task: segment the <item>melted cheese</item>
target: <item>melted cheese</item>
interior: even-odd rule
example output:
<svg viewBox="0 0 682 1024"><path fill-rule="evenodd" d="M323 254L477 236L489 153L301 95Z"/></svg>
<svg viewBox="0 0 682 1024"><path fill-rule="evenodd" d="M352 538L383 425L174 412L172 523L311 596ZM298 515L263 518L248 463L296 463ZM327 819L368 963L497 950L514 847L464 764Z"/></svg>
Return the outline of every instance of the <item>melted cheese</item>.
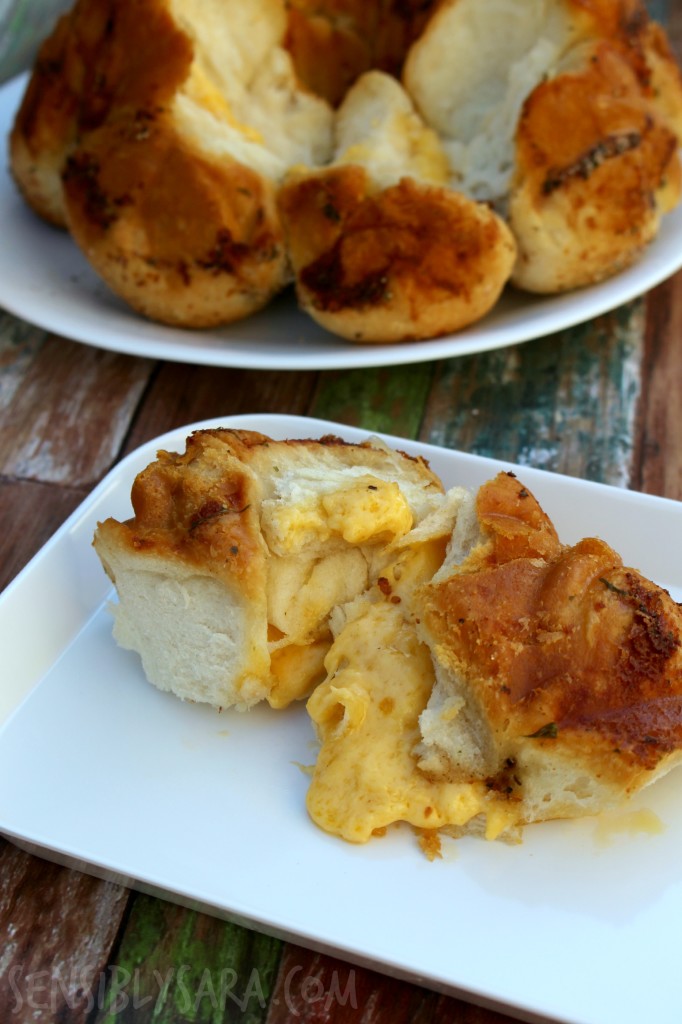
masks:
<svg viewBox="0 0 682 1024"><path fill-rule="evenodd" d="M324 545L334 538L339 538L350 544L372 543L401 537L409 531L413 523L413 517L406 499L396 483L368 475L364 475L351 484L328 492L312 489L305 498L287 502L263 502L262 527L269 547L277 554L294 554L314 544Z"/></svg>
<svg viewBox="0 0 682 1024"><path fill-rule="evenodd" d="M235 116L231 106L223 92L212 83L209 77L195 60L192 67L190 76L185 85L185 92L191 100L208 112L238 131L249 141L263 144L263 135L252 127L239 121Z"/></svg>
<svg viewBox="0 0 682 1024"><path fill-rule="evenodd" d="M271 667L272 685L267 699L272 708L282 708L288 706L291 702L307 696L318 682L325 678L324 659L330 644L330 639L322 639L308 644L290 644L274 651L271 658Z"/></svg>
<svg viewBox="0 0 682 1024"><path fill-rule="evenodd" d="M405 613L413 587L436 568L442 556L442 546L433 542L402 553L395 565L382 576L379 585L353 603L324 663L329 676L311 695L307 707L316 726L321 745L307 800L308 811L318 826L351 842L365 842L394 822L404 821L421 830L463 826L477 815L486 815L486 837L493 839L517 822L520 806L488 791L484 783L458 783L432 780L419 770L413 751L420 739L419 716L427 703L434 681L432 659Z"/></svg>

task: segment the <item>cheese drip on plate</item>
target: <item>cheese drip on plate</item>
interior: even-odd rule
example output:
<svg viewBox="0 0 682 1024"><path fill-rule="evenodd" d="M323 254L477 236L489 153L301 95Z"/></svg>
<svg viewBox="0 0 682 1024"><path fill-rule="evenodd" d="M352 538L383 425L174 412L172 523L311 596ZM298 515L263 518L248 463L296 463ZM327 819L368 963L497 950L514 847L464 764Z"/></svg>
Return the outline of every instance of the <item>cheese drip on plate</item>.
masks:
<svg viewBox="0 0 682 1024"><path fill-rule="evenodd" d="M314 691L307 705L321 744L307 799L308 812L318 826L351 842L365 842L391 824L403 821L419 829L461 828L478 815L486 815L485 836L493 840L517 823L521 806L490 791L484 782L454 782L432 779L419 769L414 749L420 741L419 718L428 701L434 682L434 669L428 649L419 642L409 606L415 586L432 576L443 559L443 541L438 538L404 547L368 592L347 605L337 617L335 639L324 662L328 678Z"/></svg>

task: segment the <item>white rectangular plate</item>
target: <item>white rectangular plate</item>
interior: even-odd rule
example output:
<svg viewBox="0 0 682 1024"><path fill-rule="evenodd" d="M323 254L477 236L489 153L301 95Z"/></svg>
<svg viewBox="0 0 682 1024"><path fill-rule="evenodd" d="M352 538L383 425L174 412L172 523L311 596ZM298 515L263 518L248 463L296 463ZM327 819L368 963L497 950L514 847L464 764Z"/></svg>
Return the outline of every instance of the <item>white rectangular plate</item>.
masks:
<svg viewBox="0 0 682 1024"><path fill-rule="evenodd" d="M116 647L111 635L110 586L90 545L96 522L107 516L128 517L131 481L161 447L180 451L191 428L220 425L259 430L279 438L337 434L353 442L367 433L318 420L279 416L242 416L178 429L137 450L112 472L0 597L0 648L4 660L0 693L0 832L34 852L383 971L532 1020L547 1018L579 1024L679 1024L682 1012L679 958L682 940L682 776L678 770L638 796L631 817L547 823L527 829L522 845L510 846L471 839L444 842L443 859L429 863L406 827L363 846L351 846L316 829L304 807L307 779L300 767L314 760L313 733L302 706L281 713L258 707L245 715L184 704L145 683L137 657ZM565 542L596 534L612 544L624 559L682 599L682 504L524 468L517 471L553 518ZM477 487L501 468L498 462L389 437L388 442L408 452L424 454L445 483ZM646 813L660 819L661 831L641 829Z"/></svg>

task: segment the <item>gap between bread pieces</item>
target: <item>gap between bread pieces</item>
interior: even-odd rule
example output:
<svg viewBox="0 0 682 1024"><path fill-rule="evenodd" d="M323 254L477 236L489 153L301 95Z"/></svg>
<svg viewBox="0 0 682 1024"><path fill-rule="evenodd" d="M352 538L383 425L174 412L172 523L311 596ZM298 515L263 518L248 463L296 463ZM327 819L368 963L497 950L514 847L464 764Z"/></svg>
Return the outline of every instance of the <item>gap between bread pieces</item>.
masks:
<svg viewBox="0 0 682 1024"><path fill-rule="evenodd" d="M164 452L136 477L132 490L133 517L124 522L108 519L98 525L93 544L117 591L113 632L120 645L138 652L149 682L186 700L243 710L265 700L276 710L304 700L320 744L307 795L308 813L319 827L352 842L365 842L400 821L415 828L429 857L437 855L441 834L518 840L524 824L589 815L612 808L671 769L682 758L682 611L667 592L624 563L605 541L592 537L567 546L529 489L512 472L501 472L474 491L444 488L425 460L392 449L375 437L355 445L330 436L317 440L277 441L257 432L221 429L191 433L183 453Z"/></svg>

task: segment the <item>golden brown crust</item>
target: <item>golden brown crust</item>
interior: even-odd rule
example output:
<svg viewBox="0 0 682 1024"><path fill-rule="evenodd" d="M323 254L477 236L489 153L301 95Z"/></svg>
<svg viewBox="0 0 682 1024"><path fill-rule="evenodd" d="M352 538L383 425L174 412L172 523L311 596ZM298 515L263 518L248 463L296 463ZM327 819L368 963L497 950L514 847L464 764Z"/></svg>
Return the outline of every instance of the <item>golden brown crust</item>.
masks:
<svg viewBox="0 0 682 1024"><path fill-rule="evenodd" d="M257 484L244 465L243 454L251 447L268 439L255 434L245 441L240 435L225 431L203 431L190 435L183 454L160 451L156 460L136 477L131 494L134 517L123 524L108 519L99 532L117 533L117 543L139 554L168 557L230 582L238 581L246 596L258 594L263 585L262 564L263 560L262 541L256 508Z"/></svg>
<svg viewBox="0 0 682 1024"><path fill-rule="evenodd" d="M264 306L290 279L275 200L276 186L259 172L228 155L210 155L179 129L172 105L190 73L194 57L193 43L174 21L167 4L159 0L141 0L136 4L96 4L81 0L44 47L16 123L12 146L14 175L35 211L56 223L66 223L75 240L110 287L139 312L158 321L182 326L209 327L241 318Z"/></svg>
<svg viewBox="0 0 682 1024"><path fill-rule="evenodd" d="M281 189L279 200L301 305L322 325L352 341L389 342L440 335L457 330L483 316L497 300L513 264L515 248L507 227L489 208L443 188L420 184L409 177L384 190L373 186L369 173L356 164L294 178Z"/></svg>
<svg viewBox="0 0 682 1024"><path fill-rule="evenodd" d="M545 747L550 757L566 757L601 781L619 786L621 793L639 786L682 752L682 611L666 592L623 564L618 555L602 540L587 538L571 548L560 545L550 522L534 498L513 476L502 474L480 489L476 505L486 539L449 578L428 588L423 617L443 665L464 676L494 735L498 759L497 774L510 774L504 765L523 758L525 751Z"/></svg>
<svg viewBox="0 0 682 1024"><path fill-rule="evenodd" d="M248 597L249 587L261 588L262 584L261 568L263 545L258 509L263 496L259 479L263 474L260 456L265 453L265 471L270 472L270 446L277 446L283 466L287 463L289 453L309 451L313 459L323 466L324 452L339 449L347 465L387 465L386 453L368 443L353 444L331 435L315 440L302 439L277 442L259 432L218 428L196 431L187 438L184 453L162 451L135 479L131 494L134 516L122 525L108 519L105 530L117 530L120 543L139 553L168 556L228 580L238 579ZM404 473L441 493L442 485L425 460L397 452L395 458L404 465Z"/></svg>
<svg viewBox="0 0 682 1024"><path fill-rule="evenodd" d="M70 156L65 166L64 185L68 224L74 238L112 288L141 313L161 322L207 328L243 317L265 305L288 280L289 272L275 200L275 186L247 166L228 159L214 161L197 153L181 138L167 113L143 107L108 122L87 136L86 142Z"/></svg>
<svg viewBox="0 0 682 1024"><path fill-rule="evenodd" d="M10 134L9 145L10 168L15 181L28 205L41 217L59 227L66 227L61 188L61 173L66 153L76 137L79 97L68 82L74 77L65 72L65 64L73 55L69 46L70 24L68 17L63 16L41 48Z"/></svg>
<svg viewBox="0 0 682 1024"><path fill-rule="evenodd" d="M659 117L647 95L649 78L642 48L627 49L617 40L594 43L583 50L578 66L539 85L525 103L516 135L517 168L510 201L510 223L520 250L513 276L515 284L532 291L556 292L594 283L629 266L657 234L661 214L676 204L680 195L681 178L677 136L665 117Z"/></svg>

